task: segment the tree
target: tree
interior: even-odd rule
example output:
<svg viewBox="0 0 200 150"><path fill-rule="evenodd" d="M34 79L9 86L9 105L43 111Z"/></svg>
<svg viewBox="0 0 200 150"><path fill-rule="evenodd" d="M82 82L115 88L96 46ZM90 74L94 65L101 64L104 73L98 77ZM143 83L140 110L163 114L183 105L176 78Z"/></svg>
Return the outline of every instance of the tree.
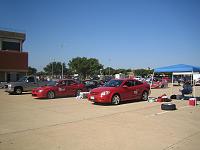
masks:
<svg viewBox="0 0 200 150"><path fill-rule="evenodd" d="M76 57L69 61L68 65L70 70L73 72L71 73L76 73L80 75L81 77L85 78L89 76L92 76L96 74L99 74L101 68L102 70L103 66L103 65L99 63L99 61L95 58L89 58L89 59L85 57Z"/></svg>
<svg viewBox="0 0 200 150"><path fill-rule="evenodd" d="M103 72L104 75L114 75L116 72L116 70L111 67L108 67L104 69Z"/></svg>
<svg viewBox="0 0 200 150"><path fill-rule="evenodd" d="M46 73L49 75L61 75L62 73L62 64L63 66L63 74L67 74L68 73L68 69L66 67L65 63L57 62L53 61L55 62L52 62L47 65L45 66L47 67L44 67L45 74Z"/></svg>
<svg viewBox="0 0 200 150"><path fill-rule="evenodd" d="M153 73L153 70L145 69L136 69L138 70L134 70L135 75L144 77L148 76L148 75Z"/></svg>
<svg viewBox="0 0 200 150"><path fill-rule="evenodd" d="M41 72L37 72L36 75L39 76L46 76L47 74L43 71L39 71Z"/></svg>
<svg viewBox="0 0 200 150"><path fill-rule="evenodd" d="M37 69L29 66L28 69L28 75L33 75L37 73Z"/></svg>

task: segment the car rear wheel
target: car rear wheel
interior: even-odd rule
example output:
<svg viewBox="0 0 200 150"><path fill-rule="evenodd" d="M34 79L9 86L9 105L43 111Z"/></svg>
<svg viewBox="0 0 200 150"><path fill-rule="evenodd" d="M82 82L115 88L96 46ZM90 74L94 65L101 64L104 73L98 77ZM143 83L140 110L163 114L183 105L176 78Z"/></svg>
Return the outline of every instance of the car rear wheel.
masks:
<svg viewBox="0 0 200 150"><path fill-rule="evenodd" d="M22 88L20 87L16 87L14 91L15 93L19 95L22 94Z"/></svg>
<svg viewBox="0 0 200 150"><path fill-rule="evenodd" d="M113 94L112 100L112 104L117 105L120 103L120 99L121 100L119 95L115 94L114 96Z"/></svg>
<svg viewBox="0 0 200 150"><path fill-rule="evenodd" d="M141 99L145 101L149 100L148 99L148 92L146 91L144 91L142 95L142 98Z"/></svg>
<svg viewBox="0 0 200 150"><path fill-rule="evenodd" d="M49 91L47 94L47 98L52 99L56 98L55 97L55 93L53 91Z"/></svg>

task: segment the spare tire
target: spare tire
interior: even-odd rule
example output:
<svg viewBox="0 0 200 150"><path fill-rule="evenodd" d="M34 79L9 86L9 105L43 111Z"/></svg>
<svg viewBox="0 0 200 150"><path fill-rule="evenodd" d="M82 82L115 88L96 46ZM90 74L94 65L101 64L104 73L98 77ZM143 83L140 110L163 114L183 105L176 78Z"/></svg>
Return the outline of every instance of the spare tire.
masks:
<svg viewBox="0 0 200 150"><path fill-rule="evenodd" d="M161 105L161 109L164 110L176 110L176 105L172 103L164 103L162 104Z"/></svg>

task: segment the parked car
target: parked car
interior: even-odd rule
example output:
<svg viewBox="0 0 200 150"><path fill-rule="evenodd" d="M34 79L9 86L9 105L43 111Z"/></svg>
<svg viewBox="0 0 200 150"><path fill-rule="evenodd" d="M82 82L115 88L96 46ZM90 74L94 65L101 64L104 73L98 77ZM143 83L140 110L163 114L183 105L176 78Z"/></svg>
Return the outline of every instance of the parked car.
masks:
<svg viewBox="0 0 200 150"><path fill-rule="evenodd" d="M0 88L5 88L7 83L8 82L0 82Z"/></svg>
<svg viewBox="0 0 200 150"><path fill-rule="evenodd" d="M81 84L72 79L63 79L65 80L60 80L52 82L49 85L33 89L32 92L32 96L38 98L47 98L52 99L56 97L76 96L82 91L86 91L84 84Z"/></svg>
<svg viewBox="0 0 200 150"><path fill-rule="evenodd" d="M145 81L145 79L140 76L137 76L133 78L136 78L134 79L141 81Z"/></svg>
<svg viewBox="0 0 200 150"><path fill-rule="evenodd" d="M85 86L87 90L88 91L89 91L94 88L96 88L103 85L102 81L98 80L86 80L82 81L82 82Z"/></svg>
<svg viewBox="0 0 200 150"><path fill-rule="evenodd" d="M194 85L200 85L200 78L199 78L194 81Z"/></svg>
<svg viewBox="0 0 200 150"><path fill-rule="evenodd" d="M169 77L162 77L162 80L166 80L169 84L170 83L172 79Z"/></svg>
<svg viewBox="0 0 200 150"><path fill-rule="evenodd" d="M145 81L144 83L135 79L112 79L103 86L98 88L92 89L88 96L88 100L93 102L102 103L111 103L116 105L120 103L122 101L133 100L138 99L147 100L150 90L150 86Z"/></svg>
<svg viewBox="0 0 200 150"><path fill-rule="evenodd" d="M11 94L22 94L22 92L25 92L30 91L34 88L42 86L47 85L49 81L40 81L34 76L25 76L21 78L16 82L11 82L5 85L6 89L5 91Z"/></svg>
<svg viewBox="0 0 200 150"><path fill-rule="evenodd" d="M155 80L157 81L154 80L151 86L152 89L157 88L164 88L168 87L168 81L164 79L160 79L162 80Z"/></svg>

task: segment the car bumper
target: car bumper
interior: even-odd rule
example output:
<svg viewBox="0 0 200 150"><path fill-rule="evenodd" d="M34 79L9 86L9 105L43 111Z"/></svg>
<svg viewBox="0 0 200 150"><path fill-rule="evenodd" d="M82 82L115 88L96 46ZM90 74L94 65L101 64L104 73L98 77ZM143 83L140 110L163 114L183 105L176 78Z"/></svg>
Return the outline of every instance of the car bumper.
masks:
<svg viewBox="0 0 200 150"><path fill-rule="evenodd" d="M100 103L111 103L111 99L110 95L107 95L102 97L98 95L90 95L89 93L88 98L88 100L93 102Z"/></svg>
<svg viewBox="0 0 200 150"><path fill-rule="evenodd" d="M6 92L10 93L14 93L14 88L6 88L5 91Z"/></svg>
<svg viewBox="0 0 200 150"><path fill-rule="evenodd" d="M33 92L32 91L32 96L36 98L46 98L46 96L47 98L46 93Z"/></svg>

